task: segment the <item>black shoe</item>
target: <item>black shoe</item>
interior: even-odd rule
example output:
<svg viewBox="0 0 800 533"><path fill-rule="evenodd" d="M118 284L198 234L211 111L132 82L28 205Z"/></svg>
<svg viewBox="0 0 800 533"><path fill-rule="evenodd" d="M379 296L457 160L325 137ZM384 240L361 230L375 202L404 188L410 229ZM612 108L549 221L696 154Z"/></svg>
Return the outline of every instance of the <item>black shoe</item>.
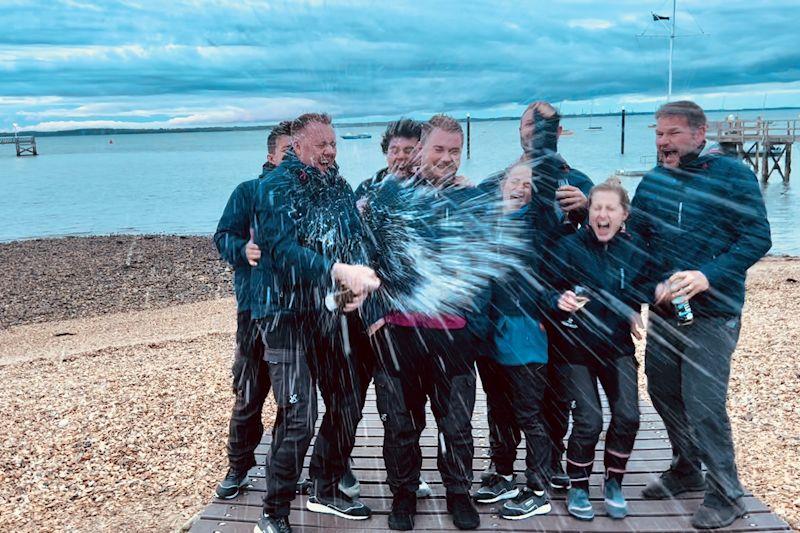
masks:
<svg viewBox="0 0 800 533"><path fill-rule="evenodd" d="M554 462L550 483L551 487L556 490L568 490L571 486L570 477L565 473L560 460Z"/></svg>
<svg viewBox="0 0 800 533"><path fill-rule="evenodd" d="M395 530L404 531L413 530L414 526L414 517L416 513L416 508L417 494L405 491L398 491L393 498L391 511L388 517L388 525L391 530Z"/></svg>
<svg viewBox="0 0 800 533"><path fill-rule="evenodd" d="M351 520L365 520L371 516L371 509L358 500L352 499L337 488L332 493L328 494L319 493L309 496L306 506L309 511L319 513L330 514Z"/></svg>
<svg viewBox="0 0 800 533"><path fill-rule="evenodd" d="M685 475L670 469L661 474L659 478L649 483L642 491L642 496L646 499L668 499L686 492L700 491L704 491L706 488L705 480L702 474L698 472L693 474Z"/></svg>
<svg viewBox="0 0 800 533"><path fill-rule="evenodd" d="M296 494L301 495L306 495L311 493L313 486L313 480L310 478L306 478L305 480L299 481L296 485Z"/></svg>
<svg viewBox="0 0 800 533"><path fill-rule="evenodd" d="M254 533L291 533L292 529L290 525L287 517L279 517L281 518L273 517L263 512L253 530Z"/></svg>
<svg viewBox="0 0 800 533"><path fill-rule="evenodd" d="M469 495L465 493L453 494L448 493L446 496L447 508L452 517L454 525L459 529L464 530L469 530L478 528L480 524L480 517Z"/></svg>
<svg viewBox="0 0 800 533"><path fill-rule="evenodd" d="M222 499L231 499L236 497L239 493L239 488L246 486L249 482L247 470L241 471L230 468L229 469L223 481L218 484L215 490L215 497Z"/></svg>
<svg viewBox="0 0 800 533"><path fill-rule="evenodd" d="M551 511L551 505L546 492L543 490L541 495L537 495L532 489L526 487L517 497L510 501L505 502L499 512L500 517L511 520L521 520L532 516L546 514Z"/></svg>
<svg viewBox="0 0 800 533"><path fill-rule="evenodd" d="M482 481L481 486L473 495L473 499L478 503L485 504L489 504L516 497L519 493L519 489L514 486L514 477L512 474L512 480L508 480L503 476L499 474L495 474Z"/></svg>
<svg viewBox="0 0 800 533"><path fill-rule="evenodd" d="M692 517L691 523L694 528L699 529L714 529L726 527L733 523L737 519L745 514L745 510L741 505L741 501L738 500L732 504L727 501L720 501L720 499L712 495L707 495L704 501Z"/></svg>

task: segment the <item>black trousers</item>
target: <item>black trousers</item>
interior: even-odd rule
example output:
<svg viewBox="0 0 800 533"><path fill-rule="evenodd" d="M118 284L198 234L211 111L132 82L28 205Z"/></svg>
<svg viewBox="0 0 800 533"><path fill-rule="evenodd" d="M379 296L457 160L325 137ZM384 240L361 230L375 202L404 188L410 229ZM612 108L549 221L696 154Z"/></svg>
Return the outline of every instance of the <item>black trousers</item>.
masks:
<svg viewBox="0 0 800 533"><path fill-rule="evenodd" d="M555 466L561 459L565 451L564 440L567 434L572 396L569 386L569 367L561 353L549 347L549 361L546 368L546 384L543 401L544 411L544 423L550 440L551 462L551 467Z"/></svg>
<svg viewBox="0 0 800 533"><path fill-rule="evenodd" d="M230 419L227 449L230 468L239 471L247 470L256 465L254 452L263 435L262 408L270 389L270 380L268 367L263 359L264 347L255 323L251 319L249 310L237 313L236 349L232 371L233 377L233 391L236 396Z"/></svg>
<svg viewBox="0 0 800 533"><path fill-rule="evenodd" d="M603 428L603 416L598 387L598 379L606 394L611 412L611 419L606 434L604 460L606 477L614 477L621 480L633 448L640 421L637 379L637 363L633 355L606 359L594 359L583 364L571 364L569 368L570 380L575 406L572 412L573 426L567 449L567 472L574 486L587 487L593 466L596 446Z"/></svg>
<svg viewBox="0 0 800 533"><path fill-rule="evenodd" d="M326 332L312 329L319 319L312 316L284 318L277 322L264 321L259 324L265 346L265 352L277 408L270 455L267 466L264 511L276 517L288 516L291 502L295 496L295 487L302 473L304 459L313 436L318 413L316 388L318 384L326 409L316 440L309 468L309 475L316 480L316 491L333 491L347 468L372 371L372 356L363 325L357 315L346 315L341 327Z"/></svg>
<svg viewBox="0 0 800 533"><path fill-rule="evenodd" d="M646 347L645 371L648 378L648 390L654 405L665 424L673 450L673 468L680 473L699 472L703 463L707 470L708 493L727 501L734 501L744 494L739 481L729 419L726 404L732 354L737 344L740 328L740 317L713 318L696 316L693 323L687 326L679 327L651 312L651 324Z"/></svg>
<svg viewBox="0 0 800 533"><path fill-rule="evenodd" d="M437 465L448 494L468 494L472 483L473 442L471 419L475 403L476 383L474 364L474 347L477 340L466 328L458 330L437 330L386 325L375 334L374 343L378 362L375 378L377 405L384 427L383 453L388 483L394 495L401 491L413 492L417 489L420 476L422 457L419 441L426 424L425 406L429 397L438 429Z"/></svg>
<svg viewBox="0 0 800 533"><path fill-rule="evenodd" d="M524 433L526 441L526 484L534 490L545 490L551 474L550 439L543 420L542 404L546 382L546 365L535 363L517 366L505 366L498 363L490 357L478 357L476 363L487 401L487 416L489 423L491 451L491 456L498 474L509 475L513 474L517 451L517 447L521 441L521 433Z"/></svg>

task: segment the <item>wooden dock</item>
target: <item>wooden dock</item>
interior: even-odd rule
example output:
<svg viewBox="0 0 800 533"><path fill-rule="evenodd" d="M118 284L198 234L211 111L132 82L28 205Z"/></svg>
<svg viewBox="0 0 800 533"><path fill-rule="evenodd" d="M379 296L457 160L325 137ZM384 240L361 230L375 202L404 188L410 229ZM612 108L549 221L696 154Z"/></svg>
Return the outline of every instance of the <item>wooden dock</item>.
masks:
<svg viewBox="0 0 800 533"><path fill-rule="evenodd" d="M4 136L0 137L0 145L7 144L14 144L15 146L17 157L28 156L34 156L38 155L35 137L33 136L18 136Z"/></svg>
<svg viewBox="0 0 800 533"><path fill-rule="evenodd" d="M640 493L644 485L670 465L671 451L663 424L652 406L643 402L641 426L625 479L624 491L629 503L630 516L623 520L612 520L604 511L601 485L603 434L596 457L595 473L591 479L590 493L597 515L592 522L577 521L567 514L563 492L552 493L553 509L549 514L520 521L505 520L498 516L499 504L477 506L481 516L480 531L553 531L570 532L603 531L682 532L693 530L689 521L702 500L702 493L690 493L668 501L643 500ZM373 517L365 521L351 521L305 511L306 496L298 496L293 503L290 521L295 532L350 531L365 533L388 531L387 518L391 505L391 494L386 483L382 454L382 426L376 408L374 392L371 388L352 455L355 475L361 482L361 499L373 509ZM252 483L233 500L213 499L190 528L191 533L250 533L261 512L261 501L265 487L264 466L271 438L267 433L257 451L258 466L250 471ZM429 412L427 425L422 437L423 467L422 477L431 485L433 496L418 500L418 513L415 519L415 531L436 531L455 530L445 505L444 489L436 465L437 435L435 422ZM748 513L723 531L775 532L791 530L787 523L773 513L759 500L748 493L743 500ZM473 421L475 445L474 480L477 489L481 473L488 465L488 434L484 393L479 389ZM518 473L524 471L524 445L520 445L515 469ZM524 482L524 476L518 474L517 482Z"/></svg>
<svg viewBox="0 0 800 533"><path fill-rule="evenodd" d="M719 143L723 150L737 157L750 166L756 174L761 176L762 181L766 182L773 173L777 172L785 183L790 181L792 145L800 138L800 120L749 120L732 119L728 120L708 122L707 138Z"/></svg>

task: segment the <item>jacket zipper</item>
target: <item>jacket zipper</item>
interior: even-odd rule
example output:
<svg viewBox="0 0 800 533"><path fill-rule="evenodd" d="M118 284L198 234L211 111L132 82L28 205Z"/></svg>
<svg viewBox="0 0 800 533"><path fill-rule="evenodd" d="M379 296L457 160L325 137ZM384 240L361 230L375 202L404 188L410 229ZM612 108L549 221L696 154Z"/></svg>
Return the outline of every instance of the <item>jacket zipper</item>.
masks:
<svg viewBox="0 0 800 533"><path fill-rule="evenodd" d="M677 216L678 228L682 230L682 215L683 201L679 202L678 217Z"/></svg>
<svg viewBox="0 0 800 533"><path fill-rule="evenodd" d="M620 267L620 289L623 290L625 289L625 272L624 267Z"/></svg>

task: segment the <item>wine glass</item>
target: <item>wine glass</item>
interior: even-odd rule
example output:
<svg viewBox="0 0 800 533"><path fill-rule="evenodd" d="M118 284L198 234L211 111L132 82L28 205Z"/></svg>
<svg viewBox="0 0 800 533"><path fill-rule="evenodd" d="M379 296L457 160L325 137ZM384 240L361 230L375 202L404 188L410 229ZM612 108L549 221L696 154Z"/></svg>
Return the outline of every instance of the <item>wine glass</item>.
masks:
<svg viewBox="0 0 800 533"><path fill-rule="evenodd" d="M577 285L572 289L576 296L577 304L578 308L576 312L581 310L590 300L588 296L588 291L584 286ZM578 324L574 320L572 314L567 320L561 321L561 324L571 329L578 329Z"/></svg>

